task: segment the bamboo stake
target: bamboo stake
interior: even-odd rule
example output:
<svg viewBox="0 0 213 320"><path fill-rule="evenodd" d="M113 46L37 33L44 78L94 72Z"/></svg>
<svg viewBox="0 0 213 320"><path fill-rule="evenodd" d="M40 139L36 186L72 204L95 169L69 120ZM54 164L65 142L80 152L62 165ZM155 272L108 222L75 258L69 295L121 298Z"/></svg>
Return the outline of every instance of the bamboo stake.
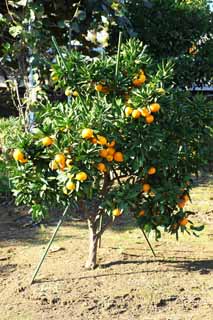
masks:
<svg viewBox="0 0 213 320"><path fill-rule="evenodd" d="M140 228L145 238L145 239L149 246L152 252L154 257L157 257L153 248L146 234L143 229L144 228Z"/></svg>
<svg viewBox="0 0 213 320"><path fill-rule="evenodd" d="M37 267L36 268L31 281L30 284L31 285L33 284L38 273L42 265L53 242L60 227L63 222L68 210L70 206L70 203L65 209L61 218L59 221L53 234L44 252Z"/></svg>

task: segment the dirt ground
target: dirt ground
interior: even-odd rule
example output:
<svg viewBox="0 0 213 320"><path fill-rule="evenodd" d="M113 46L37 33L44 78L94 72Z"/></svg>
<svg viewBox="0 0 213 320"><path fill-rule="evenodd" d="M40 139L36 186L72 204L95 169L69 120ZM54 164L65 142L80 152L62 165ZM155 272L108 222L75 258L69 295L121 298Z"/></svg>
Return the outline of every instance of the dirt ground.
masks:
<svg viewBox="0 0 213 320"><path fill-rule="evenodd" d="M63 320L107 320L111 319L132 320L136 319L147 320L168 320L213 319L213 280L212 276L213 266L213 187L212 178L204 180L193 189L192 197L193 203L188 206L198 212L192 219L197 222L205 224L205 229L198 238L186 235L181 237L179 243L171 236L166 235L157 243L150 238L158 257L153 257L140 231L127 225L120 219L115 227L104 234L98 256L99 267L93 271L85 271L84 266L87 253L87 230L85 222L67 221L60 230L52 248L39 273L36 281L33 285L29 285L34 270L50 237L56 222L45 228L31 227L21 208L16 209L6 206L0 207L0 320L47 320L52 319Z"/></svg>

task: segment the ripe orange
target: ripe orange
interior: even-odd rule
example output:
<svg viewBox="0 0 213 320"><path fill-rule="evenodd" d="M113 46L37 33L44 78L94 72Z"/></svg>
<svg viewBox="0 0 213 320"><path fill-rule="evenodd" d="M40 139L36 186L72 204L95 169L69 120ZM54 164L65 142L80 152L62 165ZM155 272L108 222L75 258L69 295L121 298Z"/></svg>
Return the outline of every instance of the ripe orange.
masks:
<svg viewBox="0 0 213 320"><path fill-rule="evenodd" d="M186 203L184 200L180 200L178 203L178 207L181 209L184 208L184 207Z"/></svg>
<svg viewBox="0 0 213 320"><path fill-rule="evenodd" d="M134 79L133 82L132 82L135 87L141 87L141 86L143 83L143 78L142 80L138 79Z"/></svg>
<svg viewBox="0 0 213 320"><path fill-rule="evenodd" d="M66 183L66 188L71 191L75 190L76 186L75 183L70 180Z"/></svg>
<svg viewBox="0 0 213 320"><path fill-rule="evenodd" d="M19 149L15 149L13 153L13 158L17 161L23 161L24 159L24 153Z"/></svg>
<svg viewBox="0 0 213 320"><path fill-rule="evenodd" d="M113 160L113 155L109 155L109 153L106 157L106 159L108 162L112 162Z"/></svg>
<svg viewBox="0 0 213 320"><path fill-rule="evenodd" d="M137 109L135 110L133 110L132 115L133 118L136 119L140 118L141 114L141 112Z"/></svg>
<svg viewBox="0 0 213 320"><path fill-rule="evenodd" d="M106 172L107 170L107 169L104 163L100 163L97 165L97 169L102 172Z"/></svg>
<svg viewBox="0 0 213 320"><path fill-rule="evenodd" d="M62 154L56 154L55 156L55 160L58 164L61 170L64 170L65 166L65 163L66 159L65 155L61 153Z"/></svg>
<svg viewBox="0 0 213 320"><path fill-rule="evenodd" d="M155 174L156 172L156 168L154 167L150 167L148 171L148 174L151 175Z"/></svg>
<svg viewBox="0 0 213 320"><path fill-rule="evenodd" d="M94 144L97 144L97 138L93 137L95 138L92 138L91 142Z"/></svg>
<svg viewBox="0 0 213 320"><path fill-rule="evenodd" d="M88 176L85 172L81 171L83 172L79 172L78 175L77 173L75 179L81 182L82 182L86 180L87 180Z"/></svg>
<svg viewBox="0 0 213 320"><path fill-rule="evenodd" d="M154 120L154 116L152 115L150 115L146 117L146 122L147 124L151 124Z"/></svg>
<svg viewBox="0 0 213 320"><path fill-rule="evenodd" d="M44 137L41 141L44 147L45 145L45 147L48 146L49 146L53 144L54 140L52 138L48 137Z"/></svg>
<svg viewBox="0 0 213 320"><path fill-rule="evenodd" d="M116 162L123 162L124 160L123 153L119 152L115 152L113 157Z"/></svg>
<svg viewBox="0 0 213 320"><path fill-rule="evenodd" d="M185 193L182 197L182 199L186 202L190 200L189 196L186 194Z"/></svg>
<svg viewBox="0 0 213 320"><path fill-rule="evenodd" d="M106 158L108 154L107 149L101 149L99 152L99 156L103 158Z"/></svg>
<svg viewBox="0 0 213 320"><path fill-rule="evenodd" d="M140 80L142 84L146 81L146 77L143 72L142 74L141 72L139 79Z"/></svg>
<svg viewBox="0 0 213 320"><path fill-rule="evenodd" d="M106 149L106 150L108 154L108 155L112 155L113 156L116 151L115 148L110 147Z"/></svg>
<svg viewBox="0 0 213 320"><path fill-rule="evenodd" d="M160 109L161 108L159 104L158 103L154 103L150 105L150 108L153 113L158 112Z"/></svg>
<svg viewBox="0 0 213 320"><path fill-rule="evenodd" d="M99 92L102 92L103 86L102 84L98 84L95 86L95 90Z"/></svg>
<svg viewBox="0 0 213 320"><path fill-rule="evenodd" d="M141 217L145 215L145 210L142 210L138 213L139 214L137 215Z"/></svg>
<svg viewBox="0 0 213 320"><path fill-rule="evenodd" d="M114 139L111 143L107 143L107 146L110 147L114 147L116 143Z"/></svg>
<svg viewBox="0 0 213 320"><path fill-rule="evenodd" d="M151 186L150 185L145 183L144 185L143 183L142 190L144 192L149 192L151 188Z"/></svg>
<svg viewBox="0 0 213 320"><path fill-rule="evenodd" d="M105 94L109 94L110 90L109 87L105 86L104 87L103 85L102 90L101 92Z"/></svg>
<svg viewBox="0 0 213 320"><path fill-rule="evenodd" d="M141 115L144 117L148 117L150 114L149 110L145 107L144 107L140 109Z"/></svg>
<svg viewBox="0 0 213 320"><path fill-rule="evenodd" d="M122 211L118 208L114 209L112 212L113 216L117 217L121 215L122 215Z"/></svg>
<svg viewBox="0 0 213 320"><path fill-rule="evenodd" d="M101 145L106 145L107 143L107 139L103 136L97 135L97 143Z"/></svg>
<svg viewBox="0 0 213 320"><path fill-rule="evenodd" d="M102 93L108 94L110 90L109 89L108 87L101 84L97 84L95 87L95 90L99 92L103 92Z"/></svg>
<svg viewBox="0 0 213 320"><path fill-rule="evenodd" d="M179 223L180 226L186 226L187 222L188 224L188 219L186 218L184 218L180 220Z"/></svg>
<svg viewBox="0 0 213 320"><path fill-rule="evenodd" d="M125 114L127 117L131 115L133 111L133 108L132 108L128 106L125 108Z"/></svg>
<svg viewBox="0 0 213 320"><path fill-rule="evenodd" d="M86 128L82 130L82 135L81 133L82 137L82 138L87 139L89 139L93 137L93 130L89 128Z"/></svg>
<svg viewBox="0 0 213 320"><path fill-rule="evenodd" d="M65 164L66 157L65 156L63 153L58 153L60 154L56 154L55 157L55 161L60 164L60 163L64 163Z"/></svg>

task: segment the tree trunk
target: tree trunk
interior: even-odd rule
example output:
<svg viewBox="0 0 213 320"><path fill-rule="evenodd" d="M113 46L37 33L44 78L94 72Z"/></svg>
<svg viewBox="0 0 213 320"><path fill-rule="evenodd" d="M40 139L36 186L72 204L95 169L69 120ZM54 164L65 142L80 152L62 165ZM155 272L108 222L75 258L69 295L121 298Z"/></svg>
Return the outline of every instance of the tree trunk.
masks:
<svg viewBox="0 0 213 320"><path fill-rule="evenodd" d="M97 255L98 239L99 239L96 233L96 226L94 222L89 219L88 219L89 237L89 252L88 259L85 265L86 269L95 269L95 268L97 265Z"/></svg>

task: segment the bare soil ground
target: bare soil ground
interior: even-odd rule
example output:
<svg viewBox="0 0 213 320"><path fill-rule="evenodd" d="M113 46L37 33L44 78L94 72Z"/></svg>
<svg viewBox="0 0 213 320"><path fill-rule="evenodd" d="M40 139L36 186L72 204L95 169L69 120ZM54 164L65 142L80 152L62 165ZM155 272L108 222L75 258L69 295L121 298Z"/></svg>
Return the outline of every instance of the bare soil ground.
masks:
<svg viewBox="0 0 213 320"><path fill-rule="evenodd" d="M67 221L60 230L52 248L38 276L35 284L29 285L30 279L54 228L55 222L46 228L31 227L24 222L24 210L20 208L15 211L13 207L0 207L0 320L47 320L52 319L63 320L106 320L110 319L123 320L132 320L136 319L147 320L184 320L213 319L213 280L212 276L213 266L213 189L212 178L205 178L193 189L192 196L193 203L188 206L198 213L192 219L197 222L205 224L205 229L198 238L186 235L177 242L173 237L166 235L157 243L150 237L158 258L153 257L140 231L125 224L121 217L114 228L107 231L102 238L102 246L99 250L99 267L93 271L85 271L84 266L87 253L87 230L85 222Z"/></svg>

